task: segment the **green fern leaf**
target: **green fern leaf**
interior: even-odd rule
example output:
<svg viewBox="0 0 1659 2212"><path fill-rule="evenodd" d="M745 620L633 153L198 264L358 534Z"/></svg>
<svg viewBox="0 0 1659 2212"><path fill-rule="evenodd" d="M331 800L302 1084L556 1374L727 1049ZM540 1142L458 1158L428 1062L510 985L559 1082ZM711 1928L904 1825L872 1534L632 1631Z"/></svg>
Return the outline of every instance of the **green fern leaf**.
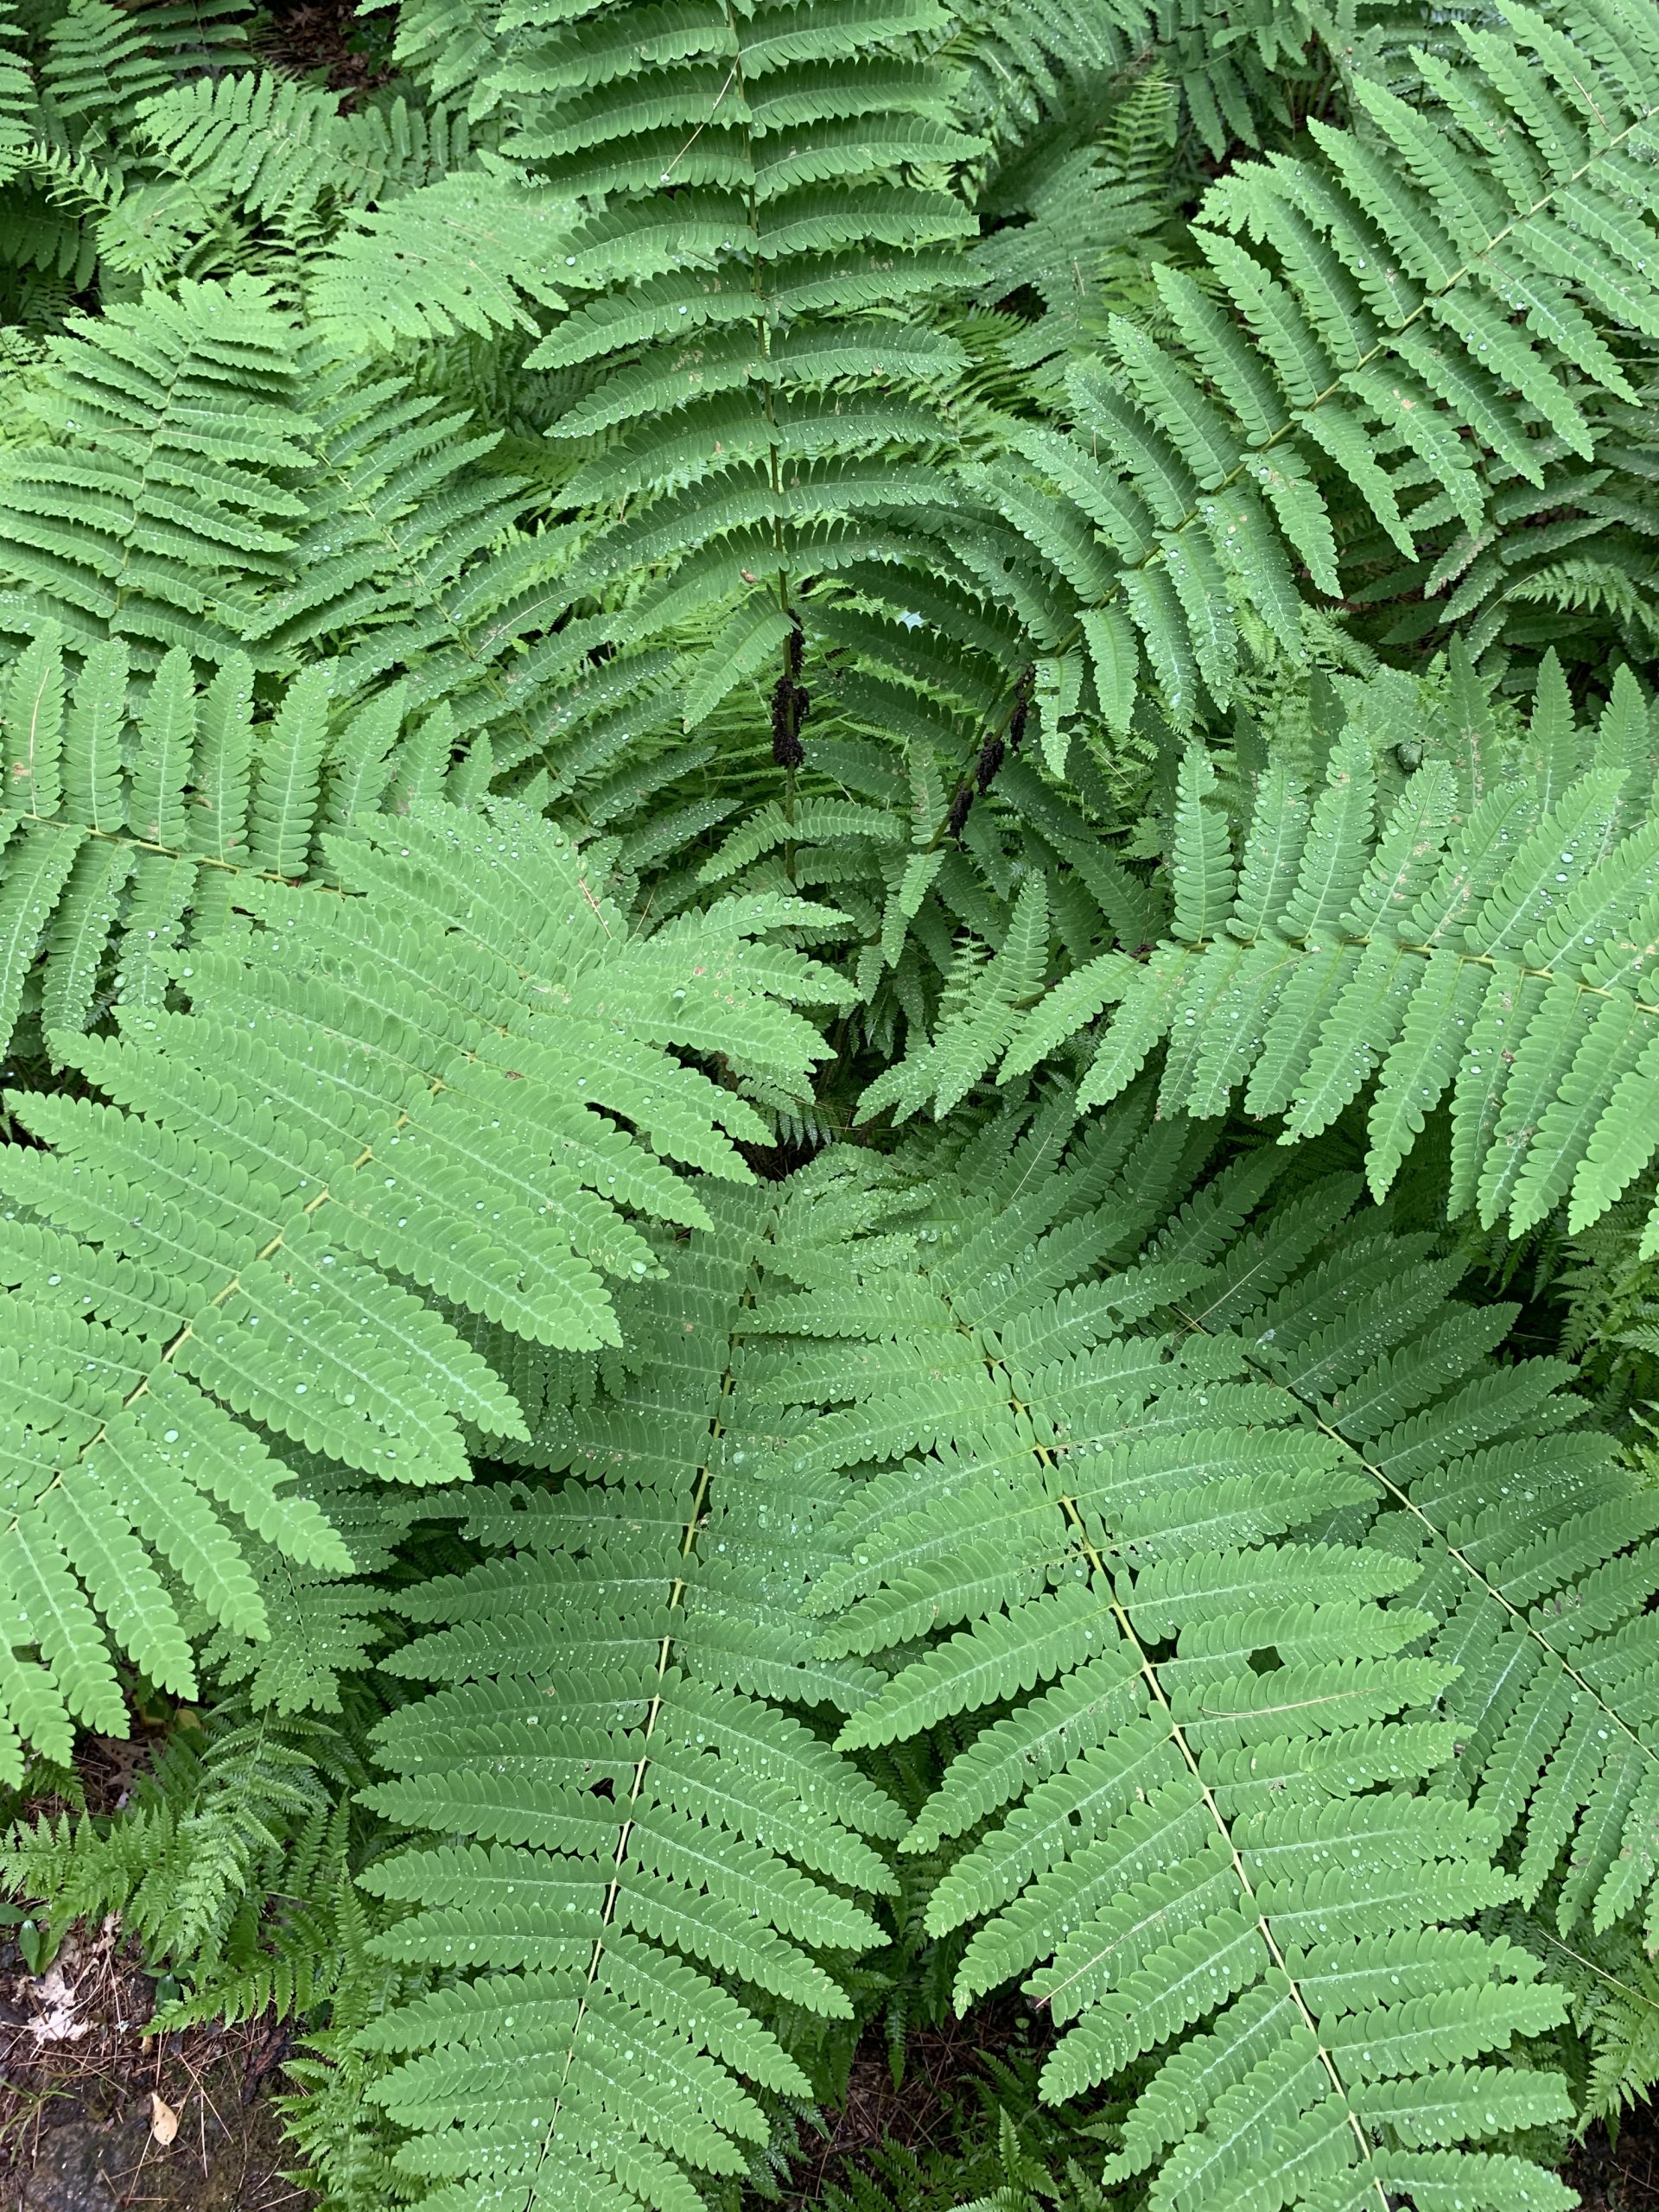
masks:
<svg viewBox="0 0 1659 2212"><path fill-rule="evenodd" d="M108 1342L113 1359L10 1380L10 1418L56 1441L60 1470L18 1494L12 1523L32 1565L22 1611L71 1709L116 1729L103 1643L86 1599L188 1694L192 1685L162 1585L137 1573L132 1545L97 1548L86 1531L113 1514L164 1559L228 1637L263 1638L271 1623L226 1510L263 1543L306 1567L340 1572L351 1556L314 1503L281 1494L288 1472L244 1418L339 1466L384 1479L452 1481L467 1471L460 1424L525 1437L519 1409L418 1284L544 1343L615 1341L603 1270L631 1281L652 1268L652 1248L616 1212L603 1102L620 1096L649 1143L745 1174L715 1119L749 1133L753 1113L666 1055L657 1040L703 1039L717 1004L727 1050L787 1084L817 1034L767 994L810 995L811 964L754 940L797 910L788 902L737 903L630 944L623 916L591 893L569 842L519 810L472 816L442 803L412 809L388 835L332 848L339 893L267 889L256 909L264 925L176 958L191 1011L130 1010L121 1039L56 1041L119 1105L29 1094L16 1108L49 1152L7 1148L0 1178L40 1235L37 1255L11 1262L19 1284L88 1347ZM639 1034L628 1052L555 1051L537 1025L600 1037L589 1001L601 969ZM631 1201L648 1200L664 1179L647 1170L624 1183ZM142 1337L86 1319L89 1308L138 1319ZM41 829L24 833L73 854L73 838ZM149 1284L147 1305L124 1304L125 1282ZM535 878L537 903L499 891ZM479 1027L481 991L504 1018ZM563 879L565 906L545 906L547 885ZM321 717L325 670L305 710Z"/></svg>
<svg viewBox="0 0 1659 2212"><path fill-rule="evenodd" d="M1123 1237L1112 1188L1073 1195L1065 1174L1014 1156L989 1191L939 1190L936 1230L917 1245L918 1305L883 1313L887 1351L978 1339L986 1367L940 1392L937 1428L900 1471L881 1425L882 1390L813 1432L818 1452L879 1470L842 1510L843 1563L812 1595L837 1647L864 1621L893 1649L890 1681L842 1730L847 1747L899 1738L953 1714L967 1736L906 1848L931 1853L957 1837L927 1909L932 1933L977 1923L957 1980L958 2004L1014 1974L1064 2031L1044 2067L1043 2095L1062 2102L1156 2052L1125 2126L1117 2177L1157 2166L1154 2190L1210 2199L1256 2172L1285 2187L1287 2145L1320 2142L1347 2188L1367 2188L1384 2126L1430 2143L1482 2142L1518 2114L1563 2113L1561 2086L1524 2073L1488 2107L1478 2092L1512 2077L1478 2063L1526 2021L1559 2021L1560 1994L1536 1983L1536 1964L1454 1924L1504 1894L1486 1815L1446 1797L1366 1794L1362 1775L1423 1777L1450 1755L1450 1735L1406 1717L1446 1691L1445 1657L1408 1656L1437 1611L1377 1607L1420 1571L1400 1550L1283 1541L1363 1484L1383 1504L1378 1465L1349 1440L1394 1419L1376 1396L1377 1363L1444 1321L1445 1275L1402 1305L1408 1245L1341 1224L1345 1195L1310 1221L1322 1259L1298 1239L1296 1205L1265 1217L1260 1236L1229 1249L1262 1188L1241 1193L1195 1283L1173 1300L1178 1333L1159 1336L1155 1319L1071 1361L1028 1365L1001 1316L1003 1300L1033 1306L1036 1257L1070 1217L1081 1231L1097 1205ZM1027 1249L990 1274L970 1225L1013 1188ZM1318 1396L1344 1425L1322 1438L1300 1429L1300 1408ZM919 1652L912 1604L947 1603ZM1024 1594L1007 1572L1023 1560L1052 1586ZM1235 1404L1255 1426L1197 1430ZM1180 1245L1173 1222L1152 1250Z"/></svg>

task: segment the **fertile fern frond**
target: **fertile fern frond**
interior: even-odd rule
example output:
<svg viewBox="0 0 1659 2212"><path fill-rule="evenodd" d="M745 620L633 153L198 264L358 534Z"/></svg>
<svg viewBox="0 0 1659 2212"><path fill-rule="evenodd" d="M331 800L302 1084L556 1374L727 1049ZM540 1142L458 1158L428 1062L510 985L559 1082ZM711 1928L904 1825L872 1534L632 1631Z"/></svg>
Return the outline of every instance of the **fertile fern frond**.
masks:
<svg viewBox="0 0 1659 2212"><path fill-rule="evenodd" d="M787 1001L841 988L802 957L758 940L811 909L787 900L732 900L639 936L564 835L504 801L480 815L416 801L404 816L327 845L334 891L243 882L238 902L256 926L193 948L169 963L188 1013L157 1003L125 1010L119 1037L53 1035L53 1049L115 1103L14 1093L14 1118L47 1148L0 1153L4 1277L29 1328L6 1352L8 1634L0 1649L12 1771L20 1735L67 1758L72 1715L119 1734L126 1724L109 1643L130 1652L154 1681L188 1693L195 1679L190 1637L215 1624L236 1637L268 1637L270 1611L232 1522L302 1566L350 1572L352 1550L282 1452L284 1439L344 1475L419 1484L466 1478L469 1435L526 1436L520 1406L456 1325L467 1314L515 1339L577 1351L619 1341L609 1284L649 1275L658 1262L629 1215L699 1224L707 1211L679 1166L750 1180L734 1141L769 1135L754 1108L665 1049L722 1056L728 1071L798 1090L822 1045Z"/></svg>
<svg viewBox="0 0 1659 2212"><path fill-rule="evenodd" d="M774 1478L816 1483L836 1465L874 1466L836 1523L842 1550L812 1587L827 1659L886 1654L890 1679L842 1727L842 1750L899 1743L946 1723L963 1745L901 1848L945 1860L927 1910L935 1935L972 1928L956 1983L958 2006L1014 1976L1064 2031L1044 2066L1043 2096L1065 2102L1153 2054L1159 2062L1125 2120L1109 2179L1148 2172L1156 2204L1230 2203L1257 2186L1288 2203L1459 2188L1494 2206L1554 2197L1542 2171L1478 2145L1569 2110L1552 2076L1483 2061L1561 2018L1562 2001L1527 1955L1459 1924L1516 1891L1490 1859L1505 1823L1437 1779L1455 1760L1459 1656L1420 1587L1459 1580L1451 1553L1430 1569L1370 1526L1407 1479L1399 1418L1417 1405L1416 1494L1445 1496L1472 1478L1465 1441L1532 1426L1560 1371L1478 1370L1505 1317L1446 1309L1456 1264L1426 1262L1422 1245L1346 1219L1351 1184L1260 1211L1279 1164L1271 1152L1242 1159L1174 1211L1199 1155L1178 1124L1134 1139L1134 1116L1047 1167L1065 1102L994 1177L942 1190L905 1295L813 1313L810 1298L759 1301L755 1325L836 1336L778 1357L756 1395L834 1410L775 1446ZM1610 1454L1586 1440L1580 1463L1602 1471ZM1534 1481L1571 1446L1525 1461Z"/></svg>
<svg viewBox="0 0 1659 2212"><path fill-rule="evenodd" d="M1448 1090L1452 1132L1450 1208L1522 1233L1565 1200L1571 1229L1593 1223L1643 1171L1659 1141L1659 1030L1647 976L1659 914L1659 832L1651 817L1648 710L1632 679L1621 671L1582 773L1565 776L1560 759L1466 798L1450 764L1428 760L1383 810L1371 742L1362 727L1332 747L1324 789L1315 798L1281 766L1263 776L1237 864L1210 767L1195 751L1185 764L1170 866L1174 928L1143 963L1110 953L1061 984L1028 1018L1004 1060L1004 1077L1020 1072L1109 1001L1113 1006L1078 1095L1084 1106L1114 1098L1166 1041L1160 1110L1218 1115L1240 1087L1250 1114L1283 1116L1286 1144L1319 1133L1376 1079L1369 1114L1368 1173L1380 1195ZM1557 673L1547 664L1534 725L1572 716ZM1643 1249L1659 1239L1656 1216Z"/></svg>
<svg viewBox="0 0 1659 2212"><path fill-rule="evenodd" d="M458 2208L498 2196L520 2205L686 2206L699 2201L683 2171L740 2175L769 2135L764 2094L810 2096L810 2081L788 2048L792 2020L851 2014L836 1963L885 1940L867 1902L896 1887L880 1844L901 1832L902 1811L790 1708L855 1710L878 1686L867 1667L817 1660L800 1603L843 1484L756 1479L743 1378L750 1304L770 1268L824 1287L857 1283L868 1177L809 1176L813 1190L716 1202L714 1224L672 1254L664 1279L627 1304L629 1378L591 1405L560 1411L536 1442L538 1464L565 1474L557 1486L480 1489L454 1502L488 1556L473 1571L424 1584L402 1604L429 1631L395 1656L395 1672L452 1685L393 1714L378 1731L378 1756L398 1777L367 1793L380 1813L426 1836L367 1872L366 1887L416 1907L375 1941L387 1960L463 1963L461 1978L364 2029L359 2046L407 2056L370 2092L413 2135L398 2164L439 2183L425 2203Z"/></svg>

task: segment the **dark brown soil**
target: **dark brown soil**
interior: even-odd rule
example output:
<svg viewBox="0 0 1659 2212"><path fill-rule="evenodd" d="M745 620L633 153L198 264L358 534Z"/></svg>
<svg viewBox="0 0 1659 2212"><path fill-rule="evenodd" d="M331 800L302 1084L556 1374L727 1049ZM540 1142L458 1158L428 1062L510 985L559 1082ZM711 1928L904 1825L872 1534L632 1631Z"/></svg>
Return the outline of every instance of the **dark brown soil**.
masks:
<svg viewBox="0 0 1659 2212"><path fill-rule="evenodd" d="M907 2037L904 2073L896 2086L880 2037L868 2036L854 2057L845 2102L823 2116L828 2132L821 2139L806 2137L803 2157L794 2163L785 2212L812 2212L827 2184L845 2184L867 2158L886 2144L918 2152L947 2149L954 2139L963 2105L973 2102L968 2078L979 2071L982 2055L1001 2053L1011 2042L1016 2010L991 2001L971 2018L914 2031Z"/></svg>
<svg viewBox="0 0 1659 2212"><path fill-rule="evenodd" d="M312 2199L282 2172L292 2162L269 2096L288 2044L283 2031L263 2020L226 2030L213 2024L162 2037L145 2036L153 1990L107 1924L102 1930L73 1936L44 1975L29 1974L13 1946L0 1955L0 2212L302 2212Z"/></svg>
<svg viewBox="0 0 1659 2212"><path fill-rule="evenodd" d="M330 90L347 95L346 105L386 80L391 73L386 56L390 17L380 14L359 21L354 0L277 0L256 41L265 64L285 73L325 81Z"/></svg>
<svg viewBox="0 0 1659 2212"><path fill-rule="evenodd" d="M1628 2113L1612 2135L1599 2124L1590 2132L1577 2157L1565 2168L1563 2177L1580 2192L1584 2212L1659 2212L1659 2114L1652 2105L1643 2105Z"/></svg>
<svg viewBox="0 0 1659 2212"><path fill-rule="evenodd" d="M100 1929L73 1931L43 1974L30 1974L9 1929L0 1929L0 2212L299 2212L313 2200L282 2172L295 2162L270 2102L289 2045L286 2032L264 2018L228 2030L212 2024L162 2037L144 2032L154 2010L154 1984L111 1922ZM118 1811L164 1733L164 1716L138 1712L130 1739L86 1735L76 1748L74 1804L54 1796L33 1802L30 1814Z"/></svg>

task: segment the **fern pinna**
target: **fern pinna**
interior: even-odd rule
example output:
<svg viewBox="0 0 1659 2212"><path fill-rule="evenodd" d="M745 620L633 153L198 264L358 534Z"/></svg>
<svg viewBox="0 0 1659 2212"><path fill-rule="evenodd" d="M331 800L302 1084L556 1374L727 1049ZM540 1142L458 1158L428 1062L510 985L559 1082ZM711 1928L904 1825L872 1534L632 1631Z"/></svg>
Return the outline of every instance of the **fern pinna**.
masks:
<svg viewBox="0 0 1659 2212"><path fill-rule="evenodd" d="M7 1347L9 1635L3 1652L11 1770L21 1734L62 1758L72 1715L118 1735L127 1725L105 1632L156 1681L188 1693L196 1678L191 1641L209 1628L258 1640L270 1634L270 1575L281 1559L349 1573L353 1557L327 1512L332 1491L367 1478L422 1484L466 1478L468 1437L526 1434L521 1409L457 1323L574 1351L618 1341L610 1285L652 1274L654 1252L622 1211L695 1225L708 1214L680 1166L747 1179L731 1138L766 1134L754 1108L664 1050L675 1042L718 1048L761 1079L798 1085L821 1045L787 1000L836 986L798 955L757 941L796 911L781 903L713 909L639 939L566 836L504 801L486 817L417 804L392 827L331 844L337 889L243 891L255 928L181 958L175 977L189 1007L130 1009L118 1036L54 1037L54 1050L111 1101L15 1093L10 1110L46 1150L10 1147L0 1158L5 1277L29 1324Z"/></svg>

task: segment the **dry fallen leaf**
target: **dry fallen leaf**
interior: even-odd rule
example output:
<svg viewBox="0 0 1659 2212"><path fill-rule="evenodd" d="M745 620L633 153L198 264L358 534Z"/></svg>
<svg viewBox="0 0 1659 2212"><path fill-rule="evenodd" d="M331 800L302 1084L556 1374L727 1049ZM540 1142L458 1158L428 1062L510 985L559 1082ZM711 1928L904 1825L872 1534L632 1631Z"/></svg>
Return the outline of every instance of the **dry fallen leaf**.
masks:
<svg viewBox="0 0 1659 2212"><path fill-rule="evenodd" d="M88 2032L90 2023L76 2018L76 1986L67 1981L61 1961L54 1964L46 1974L29 1985L30 1999L36 2011L28 2024L28 2031L39 2044L79 2039Z"/></svg>
<svg viewBox="0 0 1659 2212"><path fill-rule="evenodd" d="M152 2090L150 2132L153 2139L165 2148L174 2141L179 2128L179 2113Z"/></svg>

